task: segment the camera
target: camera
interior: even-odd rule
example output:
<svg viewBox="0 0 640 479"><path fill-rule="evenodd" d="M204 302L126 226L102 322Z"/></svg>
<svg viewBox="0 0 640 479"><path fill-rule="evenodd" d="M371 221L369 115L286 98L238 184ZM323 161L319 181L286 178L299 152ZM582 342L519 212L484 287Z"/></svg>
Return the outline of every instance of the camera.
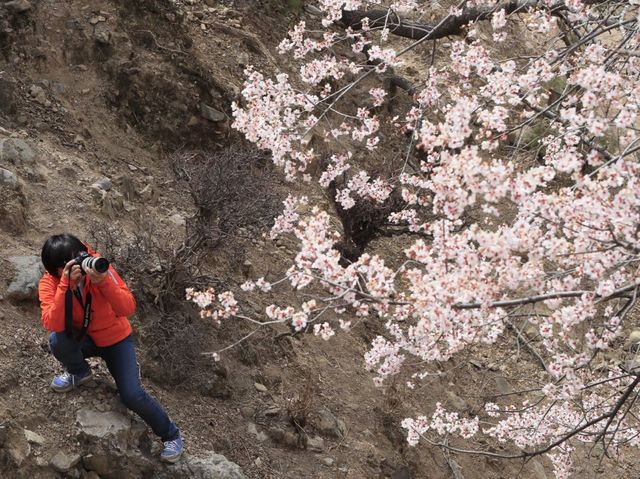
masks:
<svg viewBox="0 0 640 479"><path fill-rule="evenodd" d="M86 268L90 268L94 270L99 273L104 273L108 270L109 266L109 261L102 257L93 256L86 252L82 252L74 259L75 263L81 267L82 274L86 274Z"/></svg>

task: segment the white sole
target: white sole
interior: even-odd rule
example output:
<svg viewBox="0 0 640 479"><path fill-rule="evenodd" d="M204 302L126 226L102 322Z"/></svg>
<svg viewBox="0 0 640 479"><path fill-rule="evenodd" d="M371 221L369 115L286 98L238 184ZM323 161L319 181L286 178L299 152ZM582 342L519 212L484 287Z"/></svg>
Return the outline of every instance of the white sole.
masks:
<svg viewBox="0 0 640 479"><path fill-rule="evenodd" d="M89 381L94 377L91 373L90 375L83 378L78 382L71 385L65 388L59 388L53 385L53 383L50 385L52 390L59 393L65 393L70 391L77 387L82 385Z"/></svg>
<svg viewBox="0 0 640 479"><path fill-rule="evenodd" d="M176 456L164 457L161 456L161 461L169 463L174 463L178 462L182 455L182 453L180 453L180 454Z"/></svg>

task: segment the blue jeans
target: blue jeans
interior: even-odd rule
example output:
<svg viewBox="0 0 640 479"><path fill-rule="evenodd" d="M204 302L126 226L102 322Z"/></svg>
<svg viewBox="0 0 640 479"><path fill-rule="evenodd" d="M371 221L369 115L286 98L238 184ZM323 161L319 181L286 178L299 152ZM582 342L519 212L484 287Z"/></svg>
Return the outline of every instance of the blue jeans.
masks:
<svg viewBox="0 0 640 479"><path fill-rule="evenodd" d="M133 341L130 336L115 344L107 347L98 347L88 335L79 343L62 333L52 333L49 338L49 345L52 353L64 366L70 374L84 374L90 370L86 358L97 356L102 358L106 363L108 369L116 383L121 400L126 407L139 415L163 441L176 439L179 434L178 428L170 419L160 404L143 389Z"/></svg>

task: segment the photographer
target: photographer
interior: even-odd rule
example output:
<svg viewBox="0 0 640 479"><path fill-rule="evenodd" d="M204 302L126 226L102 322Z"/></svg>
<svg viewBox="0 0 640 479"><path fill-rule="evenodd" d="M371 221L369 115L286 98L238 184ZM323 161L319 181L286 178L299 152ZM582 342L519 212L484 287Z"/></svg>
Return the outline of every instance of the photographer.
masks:
<svg viewBox="0 0 640 479"><path fill-rule="evenodd" d="M60 393L69 391L88 381L92 374L86 358L96 356L103 358L117 386L121 401L131 410L138 414L164 442L161 460L175 463L181 456L183 449L183 441L177 427L170 419L160 404L143 389L131 333L132 328L127 318L135 311L136 303L130 290L106 259L100 257L73 235L62 234L49 237L43 246L41 256L46 271L39 283L39 296L44 327L52 332L49 338L50 350L67 370L61 375L54 377L51 386L53 390Z"/></svg>

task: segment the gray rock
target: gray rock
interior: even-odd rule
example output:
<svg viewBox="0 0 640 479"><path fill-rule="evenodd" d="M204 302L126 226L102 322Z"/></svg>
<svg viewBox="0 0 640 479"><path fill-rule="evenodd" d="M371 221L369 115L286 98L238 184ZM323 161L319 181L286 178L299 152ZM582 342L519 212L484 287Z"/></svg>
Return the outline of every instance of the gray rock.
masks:
<svg viewBox="0 0 640 479"><path fill-rule="evenodd" d="M41 446L45 444L46 440L40 435L32 431L28 430L25 429L24 432L26 439L29 443L36 444Z"/></svg>
<svg viewBox="0 0 640 479"><path fill-rule="evenodd" d="M18 178L14 173L4 168L0 168L0 186L14 188L19 186Z"/></svg>
<svg viewBox="0 0 640 479"><path fill-rule="evenodd" d="M346 433L346 426L344 421L335 417L329 410L325 408L318 413L317 418L314 422L315 427L321 434L332 437L339 438L343 438Z"/></svg>
<svg viewBox="0 0 640 479"><path fill-rule="evenodd" d="M49 464L52 468L58 472L65 473L69 472L72 468L80 462L81 458L80 454L68 454L63 451L59 451L50 459Z"/></svg>
<svg viewBox="0 0 640 479"><path fill-rule="evenodd" d="M7 290L7 297L17 301L21 301L33 299L37 299L38 283L44 271L40 257L36 256L16 256L7 258L13 265L16 273L14 278Z"/></svg>
<svg viewBox="0 0 640 479"><path fill-rule="evenodd" d="M1 433L5 436L3 448L8 454L8 457L11 463L17 467L20 467L31 453L31 448L22 429L10 424L6 429L6 433Z"/></svg>
<svg viewBox="0 0 640 479"><path fill-rule="evenodd" d="M39 103L47 106L51 103L47 99L46 94L43 88L37 85L32 85L29 90L29 93L32 98Z"/></svg>
<svg viewBox="0 0 640 479"><path fill-rule="evenodd" d="M101 439L111 435L115 436L126 435L129 431L131 427L131 422L129 418L115 411L101 412L85 408L78 410L76 418L78 424L80 428L80 433L95 439Z"/></svg>
<svg viewBox="0 0 640 479"><path fill-rule="evenodd" d="M13 0L5 3L4 2L4 6L10 11L14 13L23 13L31 9L32 7L31 3L27 0Z"/></svg>
<svg viewBox="0 0 640 479"><path fill-rule="evenodd" d="M0 141L0 160L8 161L16 165L29 164L34 164L36 159L36 155L28 144L23 140L16 138L8 138Z"/></svg>
<svg viewBox="0 0 640 479"><path fill-rule="evenodd" d="M94 37L97 43L103 45L110 45L112 36L111 32L105 23L98 23L95 27L94 33Z"/></svg>
<svg viewBox="0 0 640 479"><path fill-rule="evenodd" d="M311 451L318 452L322 452L324 449L324 441L322 437L318 436L313 436L315 437L309 437L307 441L307 449Z"/></svg>
<svg viewBox="0 0 640 479"><path fill-rule="evenodd" d="M99 16L95 16L90 19L89 22L91 25L95 25L102 22L106 22L106 18L104 16L100 15Z"/></svg>
<svg viewBox="0 0 640 479"><path fill-rule="evenodd" d="M0 425L0 447L4 446L9 434L9 428L8 426L3 424L4 425Z"/></svg>
<svg viewBox="0 0 640 479"><path fill-rule="evenodd" d="M227 119L226 114L209 106L202 102L200 106L201 115L205 118L211 121L216 122L221 122Z"/></svg>
<svg viewBox="0 0 640 479"><path fill-rule="evenodd" d="M263 384L256 382L254 384L255 389L260 392L266 392L267 390L266 386L263 385Z"/></svg>
<svg viewBox="0 0 640 479"><path fill-rule="evenodd" d="M99 180L92 185L92 187L96 187L101 189L105 191L110 191L112 187L112 183L110 179L106 177L104 177Z"/></svg>
<svg viewBox="0 0 640 479"><path fill-rule="evenodd" d="M88 471L92 471L100 477L107 477L112 472L117 469L116 465L118 461L114 461L110 456L103 454L87 454L82 459L82 466Z"/></svg>
<svg viewBox="0 0 640 479"><path fill-rule="evenodd" d="M247 479L238 465L229 461L222 455L211 453L203 458L187 457L176 464L159 473L156 477L159 479Z"/></svg>

